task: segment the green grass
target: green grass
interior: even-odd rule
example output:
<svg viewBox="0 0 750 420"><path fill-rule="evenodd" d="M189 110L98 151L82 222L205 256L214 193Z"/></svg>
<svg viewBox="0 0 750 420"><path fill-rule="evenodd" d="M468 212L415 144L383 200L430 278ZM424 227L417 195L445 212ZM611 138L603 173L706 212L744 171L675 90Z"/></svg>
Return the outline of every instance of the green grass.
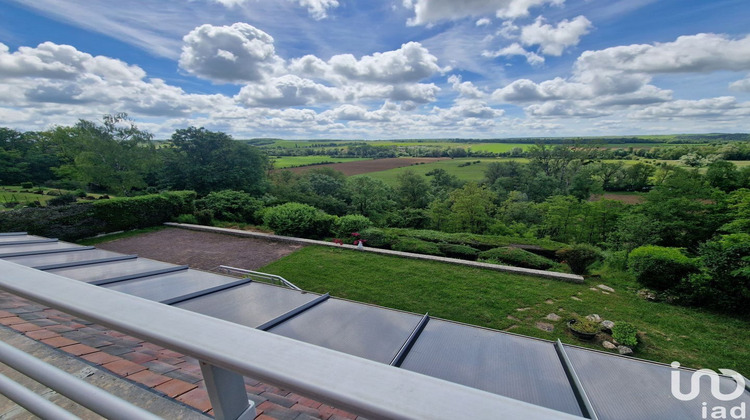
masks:
<svg viewBox="0 0 750 420"><path fill-rule="evenodd" d="M83 240L76 241L77 244L86 246L90 246L125 238L136 236L147 233L159 231L167 228L167 226L156 226L152 227L116 233L99 236L91 238L81 239Z"/></svg>
<svg viewBox="0 0 750 420"><path fill-rule="evenodd" d="M334 296L417 313L428 313L432 316L520 334L602 349L575 339L566 329L565 322L575 314L584 315L596 313L606 320L630 322L640 331L641 342L634 356L666 363L677 361L688 367L727 368L746 372L750 362L750 321L674 305L646 301L636 296L637 287L629 276L622 273L606 275L601 279L587 280L588 284L580 285L427 261L412 260L341 249L311 246L304 248L261 269L262 271L280 275L303 289L320 293L329 292ZM616 292L608 295L589 289L600 283L614 288ZM535 328L534 324L541 321L555 324L555 330L550 333ZM554 322L545 319L546 315L553 312L563 317L562 321Z"/></svg>
<svg viewBox="0 0 750 420"><path fill-rule="evenodd" d="M500 159L486 158L462 158L460 159L454 159L438 161L421 165L416 165L365 174L368 176L379 179L392 186L397 185L397 178L400 173L410 170L419 175L424 175L434 169L440 168L445 170L449 173L455 175L460 179L464 181L473 181L477 182L483 179L488 163L500 161ZM469 162L475 162L480 160L480 163L461 167L459 165ZM513 159L519 161L526 162L526 159Z"/></svg>
<svg viewBox="0 0 750 420"><path fill-rule="evenodd" d="M283 156L281 157L273 157L269 158L274 162L274 169L280 169L310 165L326 162L339 163L364 160L368 160L370 159L354 158L338 158L326 156Z"/></svg>

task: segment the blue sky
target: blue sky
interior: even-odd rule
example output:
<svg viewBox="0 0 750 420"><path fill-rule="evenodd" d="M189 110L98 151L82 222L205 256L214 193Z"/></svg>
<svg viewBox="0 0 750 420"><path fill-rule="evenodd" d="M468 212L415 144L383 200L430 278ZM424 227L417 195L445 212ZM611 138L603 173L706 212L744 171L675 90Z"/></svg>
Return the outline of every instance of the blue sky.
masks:
<svg viewBox="0 0 750 420"><path fill-rule="evenodd" d="M80 119L99 120L104 113L125 112L160 139L189 124L227 132L238 138L262 137L375 139L386 138L482 138L724 132L750 132L750 3L745 0L406 0L378 1L330 0L188 0L184 1L110 0L0 0L0 125L30 131L71 124Z"/></svg>

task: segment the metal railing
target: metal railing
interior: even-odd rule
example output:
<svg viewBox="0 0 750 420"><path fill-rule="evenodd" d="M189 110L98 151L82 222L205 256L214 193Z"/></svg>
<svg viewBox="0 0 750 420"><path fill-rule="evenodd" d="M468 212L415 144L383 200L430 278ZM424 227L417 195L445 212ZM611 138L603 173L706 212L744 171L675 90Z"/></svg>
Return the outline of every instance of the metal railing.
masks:
<svg viewBox="0 0 750 420"><path fill-rule="evenodd" d="M450 382L309 344L237 324L88 284L5 261L0 261L0 289L22 297L195 358L199 360L216 419L243 419L255 417L254 407L248 402L243 375L369 418L491 419L500 418L546 419L573 419L579 417Z"/></svg>
<svg viewBox="0 0 750 420"><path fill-rule="evenodd" d="M233 267L230 266L220 265L219 269L229 273L242 274L245 278L258 279L283 286L295 290L301 290L301 289L281 276L276 275Z"/></svg>

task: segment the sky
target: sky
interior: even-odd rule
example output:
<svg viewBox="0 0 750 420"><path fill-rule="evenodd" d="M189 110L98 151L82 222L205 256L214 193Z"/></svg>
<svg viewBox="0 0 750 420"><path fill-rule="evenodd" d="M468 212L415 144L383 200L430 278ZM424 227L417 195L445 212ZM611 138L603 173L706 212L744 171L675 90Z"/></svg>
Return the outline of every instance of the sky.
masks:
<svg viewBox="0 0 750 420"><path fill-rule="evenodd" d="M485 138L750 132L750 2L743 0L345 0L0 0L0 125L26 131L73 124L80 119L100 121L103 115L124 112L158 138L167 138L177 129L195 126L228 133L236 138L335 139Z"/></svg>

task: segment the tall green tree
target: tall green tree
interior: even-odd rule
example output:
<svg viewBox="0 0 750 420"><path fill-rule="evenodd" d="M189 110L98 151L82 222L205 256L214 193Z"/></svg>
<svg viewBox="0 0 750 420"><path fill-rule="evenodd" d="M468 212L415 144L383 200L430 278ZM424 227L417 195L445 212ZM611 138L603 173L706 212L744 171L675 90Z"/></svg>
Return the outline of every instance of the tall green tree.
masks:
<svg viewBox="0 0 750 420"><path fill-rule="evenodd" d="M396 195L399 202L402 207L407 208L426 209L432 200L430 192L430 187L425 178L416 174L412 170L407 170L397 175L397 186L395 190Z"/></svg>
<svg viewBox="0 0 750 420"><path fill-rule="evenodd" d="M254 195L259 195L266 191L268 186L266 175L268 164L266 155L254 147L235 141L227 134L208 130L204 128L189 127L185 129L179 129L173 134L169 143L162 151L165 167L162 177L162 185L171 189L185 189L194 190L202 196L212 191L228 189L244 191Z"/></svg>

